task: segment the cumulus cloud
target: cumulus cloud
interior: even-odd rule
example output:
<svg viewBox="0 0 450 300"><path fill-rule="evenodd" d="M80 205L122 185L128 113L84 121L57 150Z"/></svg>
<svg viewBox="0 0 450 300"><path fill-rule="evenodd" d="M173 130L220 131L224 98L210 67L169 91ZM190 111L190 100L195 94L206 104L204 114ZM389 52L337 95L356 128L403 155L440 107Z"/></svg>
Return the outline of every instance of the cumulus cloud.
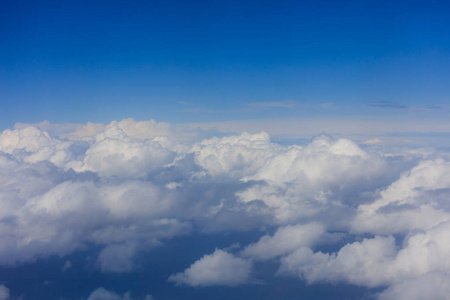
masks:
<svg viewBox="0 0 450 300"><path fill-rule="evenodd" d="M195 154L195 162L213 176L218 176L223 175L229 177L235 177L240 178L246 175L253 174L257 169L263 165L268 158L273 155L276 150L280 147L278 145L270 143L270 139L267 133L262 132L254 135L244 133L238 136L231 136L220 139L216 138L205 140L197 144L189 151Z"/></svg>
<svg viewBox="0 0 450 300"><path fill-rule="evenodd" d="M178 273L170 276L168 281L173 281L178 285L201 286L214 286L218 285L229 286L235 286L247 283L249 282L252 268L251 262L242 258L236 257L231 254L218 249L217 248L213 254L203 256L203 257L194 263L182 273Z"/></svg>
<svg viewBox="0 0 450 300"><path fill-rule="evenodd" d="M5 286L4 285L0 285L0 300L7 300L11 298L9 298L10 296L9 289Z"/></svg>
<svg viewBox="0 0 450 300"><path fill-rule="evenodd" d="M63 255L71 252L90 242L106 245L130 241L144 244L146 248L157 246L160 239L168 238L188 232L190 227L189 223L171 218L173 199L160 193L159 188L149 182L128 180L116 183L101 182L91 176L58 170L54 166L43 164L21 165L16 161L11 161L7 156L2 161L5 167L10 168L9 174L3 174L5 179L1 193L2 220L0 230L2 241L0 248L0 262L9 264L22 261L32 260L38 256L56 254Z"/></svg>
<svg viewBox="0 0 450 300"><path fill-rule="evenodd" d="M280 263L278 274L297 277L312 284L316 282L342 282L369 287L388 287L378 296L383 299L401 299L401 295L408 295L409 286L420 287L435 279L433 289L424 288L416 295L429 295L437 297L446 293L447 274L450 270L449 248L450 214L449 198L450 184L450 164L448 155L431 150L420 151L403 148L384 151L384 143L376 147L361 146L346 138L335 139L325 134L318 135L304 145L284 145L273 143L267 133L244 133L192 141L196 134L184 133L168 123L128 119L107 124L18 124L14 130L0 132L0 265L13 265L55 255L64 256L93 245L96 250L95 264L100 271L110 273L130 272L136 269L139 254L164 244L167 240L193 233L260 230L260 236L234 255L220 249L202 257L183 272L172 275L169 280L179 285L196 286L235 286L251 282L253 269L263 261L272 260ZM129 299L101 288L88 299ZM325 242L336 248L328 253L318 251ZM62 270L71 268L67 262Z"/></svg>
<svg viewBox="0 0 450 300"><path fill-rule="evenodd" d="M391 286L386 290L379 295L380 300L410 300L433 299L448 299L450 292L450 277L448 273L438 272L431 272L422 276L404 280Z"/></svg>
<svg viewBox="0 0 450 300"><path fill-rule="evenodd" d="M170 147L164 138L148 140L133 139L126 135L124 131L117 126L112 126L96 136L95 143L86 151L83 162L75 162L68 165L76 171L90 171L95 172L102 176L137 177L143 177L156 171L172 161L175 156L175 152Z"/></svg>
<svg viewBox="0 0 450 300"><path fill-rule="evenodd" d="M312 216L324 211L330 211L329 208L334 207L336 212L341 213L339 207L343 205L354 204L355 196L375 190L384 185L402 167L392 158L392 164L388 164L388 159L376 153L368 153L363 150L355 143L346 139L334 140L326 135L319 135L306 147L292 146L283 148L267 158L254 174L244 177L243 180L261 182L237 194L241 201L246 202L261 200L268 206L274 209L275 216L280 223L287 222L291 223L301 218ZM364 195L358 200L363 201Z"/></svg>
<svg viewBox="0 0 450 300"><path fill-rule="evenodd" d="M291 252L301 247L310 247L325 235L325 229L323 225L318 223L310 223L310 224L280 227L273 236L264 235L258 242L246 247L242 252L242 256L263 260L271 259Z"/></svg>
<svg viewBox="0 0 450 300"><path fill-rule="evenodd" d="M386 234L403 233L413 229L429 229L437 225L442 222L450 220L450 207L448 204L448 197L450 190L450 162L441 159L432 160L423 160L418 165L402 174L399 179L380 192L380 198L371 203L360 205L358 208L358 214L353 223L353 230L359 232L383 233Z"/></svg>
<svg viewBox="0 0 450 300"><path fill-rule="evenodd" d="M382 237L378 236L372 239L365 239L361 242L356 242L345 246L337 253L329 254L320 252L314 253L310 248L304 247L298 249L293 253L282 259L279 274L292 274L300 277L311 283L323 281L338 282L342 281L371 287L386 284L391 274L388 268L388 262L392 260L395 256L395 240L391 237Z"/></svg>
<svg viewBox="0 0 450 300"><path fill-rule="evenodd" d="M89 300L154 300L154 299L151 295L147 295L143 298L133 298L130 296L130 292L125 293L122 297L118 294L114 292L107 290L104 288L100 287L91 293L91 295L86 299Z"/></svg>
<svg viewBox="0 0 450 300"><path fill-rule="evenodd" d="M320 252L314 253L311 249L304 247L283 258L280 269L279 274L289 274L298 276L310 283L323 281L336 282L343 282L370 287L385 286L392 286L381 296L385 298L392 298L414 282L419 282L424 285L430 280L430 276L438 278L440 282L448 280L446 275L442 278L442 274L447 274L450 269L450 242L448 238L448 233L450 229L450 222L445 222L425 232L414 234L408 237L400 249L396 245L395 239L391 236L384 237L380 236L345 245L336 253L329 254ZM444 284L437 283L431 295L444 295L448 289Z"/></svg>
<svg viewBox="0 0 450 300"><path fill-rule="evenodd" d="M7 129L0 134L0 151L5 153L12 154L16 157L26 162L33 163L44 161L48 161L58 166L62 165L72 158L68 156L67 149L72 143L51 138L49 134L34 127L27 127L19 130L11 130Z"/></svg>

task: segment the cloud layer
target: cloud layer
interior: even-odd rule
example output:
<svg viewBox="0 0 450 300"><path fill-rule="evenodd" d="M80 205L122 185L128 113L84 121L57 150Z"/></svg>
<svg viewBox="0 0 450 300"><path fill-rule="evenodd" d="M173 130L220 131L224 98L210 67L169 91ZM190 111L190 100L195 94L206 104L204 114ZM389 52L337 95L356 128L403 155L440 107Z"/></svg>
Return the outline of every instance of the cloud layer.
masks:
<svg viewBox="0 0 450 300"><path fill-rule="evenodd" d="M450 161L447 153L430 150L388 148L376 143L358 144L348 139L335 139L325 134L317 136L307 144L286 146L271 142L269 135L263 132L256 134L243 133L200 140L194 131L185 132L166 123L128 119L108 124L64 125L42 123L34 125L18 124L15 130L4 130L0 135L0 263L11 267L55 255L65 256L90 247L98 248L94 265L101 272L119 274L133 271L139 267L138 257L170 240L195 233L203 233L260 230L260 239L244 246L206 252L187 268L169 276L168 280L176 285L196 287L213 286L236 286L258 282L257 267L259 262L272 261L279 264L279 270L270 276L293 276L310 284L318 282L348 283L369 288L384 287L384 291L377 295L380 299L390 299L435 298L448 294L450 263ZM130 299L100 288L91 294L90 299ZM3 284L0 288L0 297L9 297L9 291Z"/></svg>

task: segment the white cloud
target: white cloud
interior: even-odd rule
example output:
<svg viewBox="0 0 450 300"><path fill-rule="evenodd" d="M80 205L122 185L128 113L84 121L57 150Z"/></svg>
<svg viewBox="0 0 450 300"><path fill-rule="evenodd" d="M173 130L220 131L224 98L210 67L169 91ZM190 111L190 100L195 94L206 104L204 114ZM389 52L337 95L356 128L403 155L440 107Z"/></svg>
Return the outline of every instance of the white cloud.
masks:
<svg viewBox="0 0 450 300"><path fill-rule="evenodd" d="M310 247L316 243L325 234L325 229L323 225L318 223L310 223L310 224L280 227L273 236L264 236L257 242L246 247L241 253L243 256L263 260L271 259L291 252L301 247Z"/></svg>
<svg viewBox="0 0 450 300"><path fill-rule="evenodd" d="M8 300L10 296L10 294L9 290L6 286L2 285L0 285L0 300Z"/></svg>
<svg viewBox="0 0 450 300"><path fill-rule="evenodd" d="M404 280L391 286L379 295L380 300L411 300L434 299L440 299L444 300L449 298L450 292L450 277L448 273L440 272L432 272L425 275L418 277Z"/></svg>
<svg viewBox="0 0 450 300"><path fill-rule="evenodd" d="M329 254L319 252L315 253L308 248L302 248L283 258L279 272L281 274L298 276L311 283L323 281L336 282L343 282L370 287L385 286L391 286L384 296L393 295L413 282L428 281L430 274L448 274L450 270L450 242L448 235L450 228L450 222L445 222L425 232L412 235L406 239L403 247L398 250L393 236L384 237L380 236L345 245L337 253ZM446 290L445 286L441 284L440 289L433 292L437 295L444 294Z"/></svg>
<svg viewBox="0 0 450 300"><path fill-rule="evenodd" d="M72 158L67 154L67 149L72 143L51 138L49 134L34 127L26 127L19 130L5 130L0 135L0 151L10 154L14 154L14 156L26 162L33 163L47 160L59 166L63 165L66 162Z"/></svg>
<svg viewBox="0 0 450 300"><path fill-rule="evenodd" d="M173 281L178 285L201 286L214 286L218 285L229 286L235 286L247 283L249 283L252 267L251 262L234 256L231 254L221 250L216 249L214 253L210 255L206 255L194 263L182 273L178 273L170 276L168 281Z"/></svg>
<svg viewBox="0 0 450 300"><path fill-rule="evenodd" d="M280 148L278 145L270 143L270 139L267 133L261 132L261 133L252 135L245 133L238 136L231 136L220 139L216 138L205 140L197 144L190 150L195 156L195 162L206 170L212 176L240 177L253 174L257 169L263 165L268 158L273 155L276 150Z"/></svg>
<svg viewBox="0 0 450 300"><path fill-rule="evenodd" d="M99 287L101 288L98 288L94 291L91 294L87 299L88 300L134 300L132 299L138 300L142 299L143 300L153 300L154 298L150 295L146 295L145 298L139 298L141 299L131 297L129 292L126 293L122 296L114 292L104 289L106 288Z"/></svg>
<svg viewBox="0 0 450 300"><path fill-rule="evenodd" d="M372 239L364 239L363 242L356 242L345 246L336 254L328 254L319 252L315 253L310 249L305 247L298 249L293 253L283 258L279 272L281 274L292 274L300 277L311 283L323 281L338 282L345 282L372 287L386 284L390 275L390 271L387 263L395 257L395 240L391 237L382 237L378 236Z"/></svg>
<svg viewBox="0 0 450 300"><path fill-rule="evenodd" d="M450 220L450 207L447 203L450 189L450 162L440 159L434 160L426 160L422 161L416 166L410 170L402 174L400 178L384 190L380 192L380 198L371 203L360 205L358 209L358 214L353 223L353 230L356 232L365 232L389 234L404 232L414 229L429 229L445 221Z"/></svg>
<svg viewBox="0 0 450 300"><path fill-rule="evenodd" d="M132 180L111 183L98 181L90 175L85 179L83 174L67 173L50 165L21 163L0 154L0 162L3 166L0 176L3 180L0 185L0 205L1 209L0 236L0 263L13 264L17 262L33 260L36 256L45 256L53 254L65 255L81 247L86 243L92 242L102 244L120 243L131 241L142 244L147 248L151 248L159 244L159 240L190 232L190 223L170 217L176 213L176 199L160 193L159 188L149 182Z"/></svg>
<svg viewBox="0 0 450 300"><path fill-rule="evenodd" d="M157 122L154 120L136 122L133 118L129 118L119 121L120 122L115 121L111 122L107 127L111 128L112 127L117 126L123 130L129 137L139 139L149 139L161 136L169 136L173 135L170 124L163 122Z"/></svg>
<svg viewBox="0 0 450 300"><path fill-rule="evenodd" d="M51 124L46 122L35 125L19 124L15 130L6 130L0 134L0 264L12 265L54 255L64 256L90 245L101 247L96 262L102 272L133 272L139 254L178 236L193 232L242 231L260 228L263 236L257 242L243 246L239 258L220 249L200 259L183 272L171 276L170 280L178 284L193 286L227 285L232 286L251 282L252 260L281 260L280 274L297 276L311 283L322 281L345 282L369 287L386 285L388 289L379 297L392 298L407 292L408 286L422 286L434 278L443 284L449 280L441 275L450 272L448 233L450 221L450 164L448 155L431 150L390 149L390 153L382 153L382 147L362 147L348 139L334 139L326 135L319 135L308 144L286 146L271 142L268 133L249 133L191 141L195 134L187 133L170 124L128 119L108 124ZM311 250L323 242L336 243L338 234L348 243L335 253L322 253ZM436 285L431 292L424 288L422 293L439 296L447 290ZM93 296L105 295L123 297L102 289ZM273 235L263 231L278 225Z"/></svg>
<svg viewBox="0 0 450 300"><path fill-rule="evenodd" d="M87 300L119 300L124 299L115 293L107 290L103 288L99 288L92 292L92 293Z"/></svg>
<svg viewBox="0 0 450 300"><path fill-rule="evenodd" d="M87 171L95 172L102 176L134 177L132 178L144 177L156 171L172 161L175 156L175 152L168 148L157 139L147 140L134 139L129 137L117 126L112 126L96 136L95 142L86 152L82 164L76 163L68 165L78 172Z"/></svg>
<svg viewBox="0 0 450 300"><path fill-rule="evenodd" d="M294 146L280 148L269 155L254 174L246 176L243 180L249 181L253 180L261 182L237 194L241 201L246 202L261 200L268 206L274 209L276 217L280 223L296 221L300 218L311 216L325 210L347 204L353 200L358 193L373 191L380 187L398 171L399 165L389 165L386 158L376 153L367 153L350 140L344 139L335 140L325 135L319 135L310 144L304 147Z"/></svg>

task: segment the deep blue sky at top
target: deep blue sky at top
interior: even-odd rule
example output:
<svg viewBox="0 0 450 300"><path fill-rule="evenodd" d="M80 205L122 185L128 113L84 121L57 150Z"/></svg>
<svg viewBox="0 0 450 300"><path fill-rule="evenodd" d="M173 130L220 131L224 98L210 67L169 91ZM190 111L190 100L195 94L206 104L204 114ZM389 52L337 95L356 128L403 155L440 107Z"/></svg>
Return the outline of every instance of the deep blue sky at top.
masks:
<svg viewBox="0 0 450 300"><path fill-rule="evenodd" d="M46 119L52 122L104 122L129 117L139 120L153 118L159 121L182 122L241 119L246 118L301 117L302 112L282 111L278 108L267 109L250 103L268 102L299 103L310 108L308 114L327 114L312 106L325 103L334 103L335 111L342 114L373 113L378 109L385 110L408 107L443 106L450 102L450 3L446 1L176 1L35 1L10 1L0 0L0 129L12 127L15 122L38 122Z"/></svg>

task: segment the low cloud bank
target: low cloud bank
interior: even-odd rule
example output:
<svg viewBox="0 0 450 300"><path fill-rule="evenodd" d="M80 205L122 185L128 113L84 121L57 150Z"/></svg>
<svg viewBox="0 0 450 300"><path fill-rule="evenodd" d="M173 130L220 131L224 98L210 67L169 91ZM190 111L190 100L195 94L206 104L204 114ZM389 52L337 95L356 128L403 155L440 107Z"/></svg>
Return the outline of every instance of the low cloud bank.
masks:
<svg viewBox="0 0 450 300"><path fill-rule="evenodd" d="M139 122L127 119L109 124L63 125L44 123L34 125L20 124L13 130L0 132L0 264L12 266L55 255L64 256L93 244L100 247L95 266L101 271L107 273L131 272L138 267L137 256L179 236L207 232L262 229L260 240L229 252L218 249L201 257L188 268L170 276L168 281L193 287L223 285L232 286L257 282L258 278L252 271L258 261L274 260L279 263L279 271L272 276L294 276L311 284L318 282L348 283L368 287L386 287L377 297L381 299L404 299L437 298L448 294L450 262L450 160L447 153L430 150L388 149L377 143L358 144L348 139L335 139L324 134L315 137L306 145L283 145L272 143L267 133L234 135L197 140L192 132L183 133L169 124L152 121ZM88 299L129 299L99 288ZM323 244L334 245L340 249L332 253L318 251ZM0 285L0 297L9 297L9 289Z"/></svg>

